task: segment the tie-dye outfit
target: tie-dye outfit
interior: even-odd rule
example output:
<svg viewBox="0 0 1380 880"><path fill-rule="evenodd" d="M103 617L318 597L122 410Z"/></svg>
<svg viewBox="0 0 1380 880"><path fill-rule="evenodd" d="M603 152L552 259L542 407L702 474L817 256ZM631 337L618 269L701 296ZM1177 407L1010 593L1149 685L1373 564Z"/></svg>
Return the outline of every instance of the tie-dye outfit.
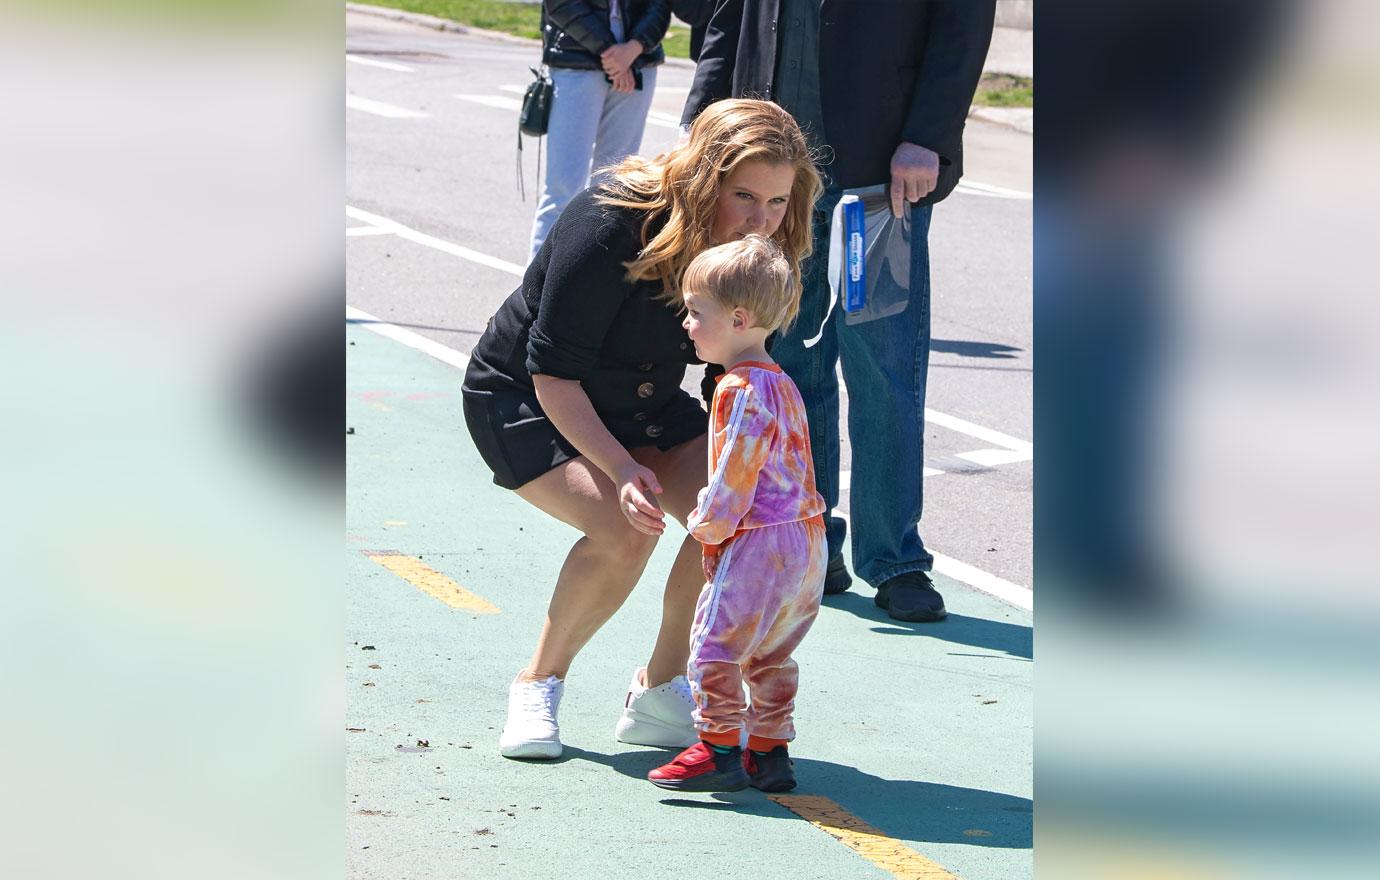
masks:
<svg viewBox="0 0 1380 880"><path fill-rule="evenodd" d="M692 631L688 675L696 703L695 722L702 739L717 745L738 745L740 729L747 727L751 747L764 750L794 739L792 715L799 671L791 655L812 624L819 610L826 564L824 501L816 489L805 409L798 388L778 366L753 362L741 365L720 377L710 410L709 481L688 521L690 532L718 562L714 575L701 592ZM745 701L742 686L745 680L751 693L751 706Z"/></svg>

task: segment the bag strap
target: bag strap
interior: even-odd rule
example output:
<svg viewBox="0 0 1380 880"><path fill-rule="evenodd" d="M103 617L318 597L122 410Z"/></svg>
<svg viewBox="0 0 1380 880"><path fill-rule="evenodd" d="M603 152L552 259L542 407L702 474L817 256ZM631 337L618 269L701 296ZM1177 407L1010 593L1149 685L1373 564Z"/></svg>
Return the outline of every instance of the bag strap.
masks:
<svg viewBox="0 0 1380 880"><path fill-rule="evenodd" d="M518 188L522 199L525 203L525 183L522 158L523 146L523 136L520 128L517 135L518 140L517 149L517 164L516 171ZM545 137L539 137L537 162L536 179L540 186L542 179L542 163Z"/></svg>
<svg viewBox="0 0 1380 880"><path fill-rule="evenodd" d="M523 139L521 128L519 127L517 138L516 171L517 183L521 198L525 203L525 182L522 163ZM543 81L550 81L549 66L543 62L536 67L529 68L537 79ZM542 164L544 136L538 136L537 179L539 186L542 180Z"/></svg>

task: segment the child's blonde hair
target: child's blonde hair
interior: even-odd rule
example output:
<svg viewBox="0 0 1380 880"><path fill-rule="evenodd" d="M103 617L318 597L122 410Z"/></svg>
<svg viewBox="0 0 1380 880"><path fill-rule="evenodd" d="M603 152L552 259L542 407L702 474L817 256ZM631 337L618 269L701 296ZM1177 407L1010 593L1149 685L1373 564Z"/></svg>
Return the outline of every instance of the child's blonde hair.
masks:
<svg viewBox="0 0 1380 880"><path fill-rule="evenodd" d="M741 307L751 314L755 326L772 331L788 328L794 321L799 309L801 289L791 265L780 246L772 239L759 234L750 234L742 239L706 249L693 259L684 274L681 287L685 292L708 296L727 310Z"/></svg>

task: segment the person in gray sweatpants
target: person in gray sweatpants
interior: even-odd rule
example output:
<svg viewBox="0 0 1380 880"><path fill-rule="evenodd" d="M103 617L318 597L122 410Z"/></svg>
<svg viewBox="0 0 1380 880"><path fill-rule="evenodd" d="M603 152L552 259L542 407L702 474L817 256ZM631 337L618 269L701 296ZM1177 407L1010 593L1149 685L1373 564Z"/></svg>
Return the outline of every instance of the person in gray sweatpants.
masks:
<svg viewBox="0 0 1380 880"><path fill-rule="evenodd" d="M529 260L535 257L570 198L596 182L596 171L639 151L655 87L656 69L665 59L661 43L669 24L671 0L544 0L542 12L543 62L550 67L554 90L547 136L547 163L532 229Z"/></svg>

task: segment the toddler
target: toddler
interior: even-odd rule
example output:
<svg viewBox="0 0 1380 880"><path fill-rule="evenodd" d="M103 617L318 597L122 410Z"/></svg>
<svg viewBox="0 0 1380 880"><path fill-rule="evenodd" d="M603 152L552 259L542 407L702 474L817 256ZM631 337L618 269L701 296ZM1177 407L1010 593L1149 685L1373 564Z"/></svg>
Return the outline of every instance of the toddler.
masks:
<svg viewBox="0 0 1380 880"><path fill-rule="evenodd" d="M710 412L709 481L688 521L690 533L704 545L705 584L696 606L687 675L696 704L694 719L700 741L648 775L654 785L680 791L734 791L751 785L766 792L788 791L797 785L786 746L794 737L792 714L799 672L791 655L812 624L820 607L826 563L824 500L816 489L804 404L794 383L769 356L764 345L769 334L792 323L799 306L799 284L780 248L770 238L748 234L744 239L705 250L686 269L682 287L687 314L684 324L701 360L722 365ZM740 751L742 732L747 731L747 754ZM744 682L750 691L750 704L744 697Z"/></svg>

